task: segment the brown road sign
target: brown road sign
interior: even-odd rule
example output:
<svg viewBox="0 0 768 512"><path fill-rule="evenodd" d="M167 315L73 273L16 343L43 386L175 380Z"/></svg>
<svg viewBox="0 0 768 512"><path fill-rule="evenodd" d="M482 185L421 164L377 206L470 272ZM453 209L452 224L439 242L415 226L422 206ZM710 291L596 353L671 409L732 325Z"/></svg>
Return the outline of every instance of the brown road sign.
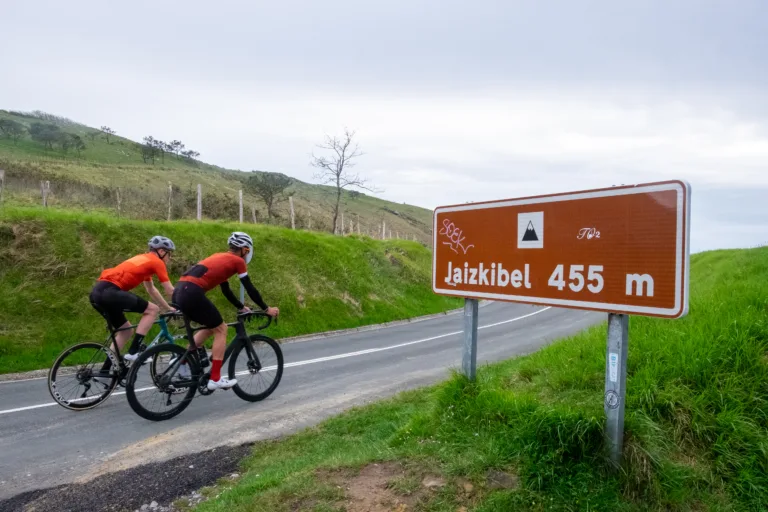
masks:
<svg viewBox="0 0 768 512"><path fill-rule="evenodd" d="M532 197L438 207L434 213L433 291L438 294L474 298L539 304L637 315L678 318L688 313L690 208L690 185L684 181L669 181Z"/></svg>

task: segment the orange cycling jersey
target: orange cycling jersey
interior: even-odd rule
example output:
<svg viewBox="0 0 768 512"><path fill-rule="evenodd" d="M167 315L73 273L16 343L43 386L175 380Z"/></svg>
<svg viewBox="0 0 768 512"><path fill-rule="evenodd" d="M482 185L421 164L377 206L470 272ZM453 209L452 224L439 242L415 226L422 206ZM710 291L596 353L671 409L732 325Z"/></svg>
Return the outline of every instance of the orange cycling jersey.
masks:
<svg viewBox="0 0 768 512"><path fill-rule="evenodd" d="M202 260L187 270L179 280L190 282L199 286L206 292L214 288L229 279L232 275L237 274L241 277L247 275L247 267L245 262L241 257L229 252L215 253L211 256Z"/></svg>
<svg viewBox="0 0 768 512"><path fill-rule="evenodd" d="M151 252L135 256L123 262L114 268L106 269L102 272L99 278L100 281L108 281L118 286L121 290L126 291L131 290L137 286L143 281L151 281L152 275L156 274L161 283L170 282L165 264L156 253Z"/></svg>

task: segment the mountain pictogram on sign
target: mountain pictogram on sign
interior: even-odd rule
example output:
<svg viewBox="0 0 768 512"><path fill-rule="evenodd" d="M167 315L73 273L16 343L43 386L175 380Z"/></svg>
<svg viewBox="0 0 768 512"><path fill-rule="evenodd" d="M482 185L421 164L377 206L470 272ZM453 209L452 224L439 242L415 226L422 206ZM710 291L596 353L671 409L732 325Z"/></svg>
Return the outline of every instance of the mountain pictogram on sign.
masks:
<svg viewBox="0 0 768 512"><path fill-rule="evenodd" d="M544 226L544 211L536 212L518 212L517 249L542 249L544 246L544 237L545 233Z"/></svg>
<svg viewBox="0 0 768 512"><path fill-rule="evenodd" d="M524 235L521 241L527 242L534 241L538 241L539 239L537 235L532 221L529 221Z"/></svg>

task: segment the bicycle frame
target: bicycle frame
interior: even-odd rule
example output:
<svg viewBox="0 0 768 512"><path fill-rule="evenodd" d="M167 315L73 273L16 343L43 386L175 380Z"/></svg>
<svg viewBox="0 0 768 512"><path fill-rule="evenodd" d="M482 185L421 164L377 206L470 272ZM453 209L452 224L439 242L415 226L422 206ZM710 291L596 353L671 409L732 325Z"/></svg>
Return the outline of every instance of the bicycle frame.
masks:
<svg viewBox="0 0 768 512"><path fill-rule="evenodd" d="M162 340L173 343L175 340L184 338L186 335L172 335L168 328L166 317L173 316L168 313L163 313L152 325L160 325L160 331L146 347L149 348L157 344ZM109 333L104 341L104 346L111 345L112 349L116 354L120 365L124 365L122 356L116 342L116 333L129 330L136 328L138 324L129 324L128 326L116 329L112 329L107 323L107 328Z"/></svg>
<svg viewBox="0 0 768 512"><path fill-rule="evenodd" d="M268 322L264 325L258 328L258 330L264 329L271 324L272 318L262 312L253 312L245 315L237 314L238 321L225 324L229 327L235 327L236 333L227 345L222 363L222 365L226 362L234 350L238 346L238 342L243 342L249 357L255 359L259 368L261 367L258 357L250 343L246 343L250 340L245 328L244 321L253 316L268 316ZM183 315L187 336L189 342L188 347L184 356L179 358L169 366L164 373L163 380L170 379L175 375L183 361L188 357L197 359L197 347L194 341L194 333L209 328L204 326L192 328L186 315ZM201 379L193 379L196 384ZM210 371L201 376L209 375Z"/></svg>

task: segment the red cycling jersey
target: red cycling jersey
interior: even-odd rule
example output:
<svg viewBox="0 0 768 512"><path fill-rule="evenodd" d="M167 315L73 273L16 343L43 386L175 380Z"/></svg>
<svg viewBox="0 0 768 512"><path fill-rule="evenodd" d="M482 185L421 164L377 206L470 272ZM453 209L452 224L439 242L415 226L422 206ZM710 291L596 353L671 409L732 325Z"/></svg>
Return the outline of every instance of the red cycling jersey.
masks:
<svg viewBox="0 0 768 512"><path fill-rule="evenodd" d="M143 281L147 282L151 281L152 275L156 274L161 282L170 282L165 264L156 253L150 252L138 255L125 261L113 268L106 269L100 274L99 281L108 281L118 286L121 290L126 291L131 290L137 286Z"/></svg>
<svg viewBox="0 0 768 512"><path fill-rule="evenodd" d="M240 257L230 252L222 252L213 255L202 260L187 270L179 280L193 283L203 288L206 292L226 281L232 276L237 274L241 277L247 276L247 267L245 261Z"/></svg>

